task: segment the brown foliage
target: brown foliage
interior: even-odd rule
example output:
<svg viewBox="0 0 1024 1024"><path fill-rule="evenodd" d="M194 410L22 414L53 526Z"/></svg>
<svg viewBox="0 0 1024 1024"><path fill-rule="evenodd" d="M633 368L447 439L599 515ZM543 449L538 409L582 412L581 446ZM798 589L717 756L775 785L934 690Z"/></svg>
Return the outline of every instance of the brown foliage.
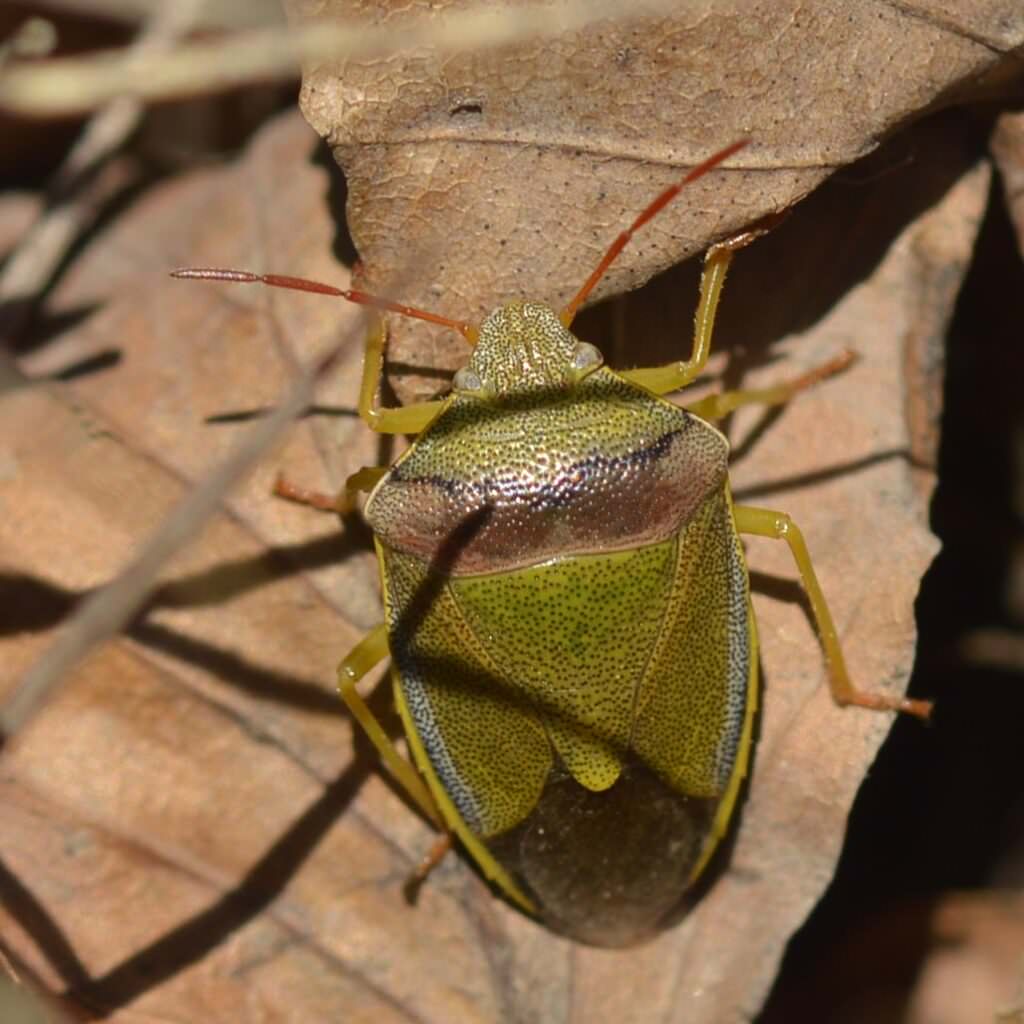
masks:
<svg viewBox="0 0 1024 1024"><path fill-rule="evenodd" d="M322 388L318 404L169 569L144 610L115 641L91 653L59 694L3 754L2 939L54 990L119 1019L426 1020L734 1021L757 1012L787 941L829 881L852 797L889 725L888 717L835 708L784 547L750 541L765 682L753 776L734 836L694 911L678 926L642 948L612 953L576 947L508 908L457 858L449 858L410 909L401 885L430 840L334 701L333 665L380 615L375 566L364 530L267 498L277 469L310 486L336 487L351 470L393 456L353 416L360 352L354 341ZM743 18L721 4L690 29L595 27L588 36L527 45L517 54L399 57L345 72L345 118L332 122L330 69L307 78L304 107L346 163L352 233L372 287L402 282L400 298L467 319L512 296L564 301L631 214L689 163L743 133L756 139L742 166L705 179L629 249L604 288L608 295L650 277L725 232L790 203L986 65L1012 35L1012 5L988 48L930 13L883 8L853 22L815 12L809 25ZM0 402L0 516L6 696L80 596L114 575L183 492L201 479L304 364L358 320L358 311L320 298L168 281L163 272L176 265L233 265L346 282L336 259L326 171L314 161L311 133L293 114L267 126L238 163L155 187L79 254L46 309L74 324L20 364L35 379L111 348L122 353L117 367L61 385L7 390ZM776 232L740 257L726 293L715 368L721 387L756 386L798 373L850 347L858 363L776 415L747 409L731 423L737 499L789 511L805 531L855 676L864 685L904 688L914 650L913 595L935 547L925 525L941 378L941 343L988 191L962 116L950 113L924 122L808 198ZM579 334L603 342L614 365L645 364L685 348L697 287L691 263L615 308L581 316ZM462 356L459 339L399 328L390 355L403 398L438 390ZM680 67L661 80L650 71L678 34ZM393 726L388 693L380 686L374 706ZM989 24L976 3L972 25Z"/></svg>

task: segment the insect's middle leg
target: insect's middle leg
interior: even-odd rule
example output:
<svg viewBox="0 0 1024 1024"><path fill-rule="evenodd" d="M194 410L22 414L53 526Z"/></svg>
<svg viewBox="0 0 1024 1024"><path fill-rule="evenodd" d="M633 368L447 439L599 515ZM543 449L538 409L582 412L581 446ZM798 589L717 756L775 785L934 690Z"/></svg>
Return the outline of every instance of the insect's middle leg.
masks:
<svg viewBox="0 0 1024 1024"><path fill-rule="evenodd" d="M357 494L364 492L369 492L388 471L387 467L376 466L362 468L347 478L344 486L336 495L301 487L281 475L276 478L272 492L278 497L322 511L345 516L355 511Z"/></svg>
<svg viewBox="0 0 1024 1024"><path fill-rule="evenodd" d="M816 628L824 652L832 696L840 706L855 705L877 710L902 711L926 720L930 716L932 706L930 701L888 695L857 688L850 677L841 648L835 624L813 567L812 561L801 531L787 514L767 509L736 505L733 509L738 532L786 541L789 547L811 606Z"/></svg>
<svg viewBox="0 0 1024 1024"><path fill-rule="evenodd" d="M333 494L303 487L286 478L283 474L279 474L275 480L272 491L275 496L325 512L344 517L354 513L357 508L357 496L361 493L371 491L379 480L388 472L388 467L383 466L361 467L347 478L341 490Z"/></svg>
<svg viewBox="0 0 1024 1024"><path fill-rule="evenodd" d="M768 388L758 389L745 389L710 395L686 406L686 410L706 420L714 420L722 418L741 406L752 404L771 406L784 405L799 392L808 388L828 377L843 371L854 361L856 355L847 349L839 355L798 377Z"/></svg>

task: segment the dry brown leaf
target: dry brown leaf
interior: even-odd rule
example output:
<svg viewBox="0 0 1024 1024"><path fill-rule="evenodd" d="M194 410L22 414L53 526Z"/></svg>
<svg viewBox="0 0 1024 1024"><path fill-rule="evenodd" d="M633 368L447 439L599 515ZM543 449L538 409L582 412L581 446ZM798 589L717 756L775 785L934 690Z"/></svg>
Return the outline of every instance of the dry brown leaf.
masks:
<svg viewBox="0 0 1024 1024"><path fill-rule="evenodd" d="M479 318L496 302L525 297L563 304L584 281L610 239L638 213L638 204L716 150L743 136L754 141L722 170L692 185L685 201L672 206L613 266L595 295L619 294L706 247L707 242L793 204L833 172L870 152L900 125L1021 67L1010 52L1024 45L1024 7L1012 0L974 0L970 3L802 3L797 0L688 0L670 17L644 17L624 3L622 20L605 18L581 31L482 52L447 53L424 47L379 60L320 63L305 69L301 106L310 123L328 141L349 182L348 222L365 269L365 287L386 293L396 267L423 267L405 301L453 316ZM404 400L431 395L437 379L411 370L458 366L461 350L452 338L412 322L395 325L392 346L398 393ZM411 7L372 0L289 0L293 23L363 17L405 19ZM450 2L411 5L429 21L464 5Z"/></svg>
<svg viewBox="0 0 1024 1024"><path fill-rule="evenodd" d="M275 470L322 487L381 454L352 414L359 353L353 349L321 400L345 414L308 418L174 567L167 584L125 638L95 653L3 759L5 822L0 841L5 890L15 895L0 919L4 941L55 987L122 1020L710 1021L746 1020L757 1011L786 942L829 879L850 800L890 720L832 705L811 628L786 582L794 576L784 548L751 541L766 683L754 774L732 852L692 915L651 944L624 953L582 949L546 931L497 900L462 861L451 857L425 888L418 909L404 905L401 883L429 842L429 830L398 799L333 701L333 664L379 615L375 569L363 533L266 497ZM82 311L83 323L24 363L38 375L115 344L125 352L116 370L80 379L59 396L38 389L7 393L0 404L0 550L5 568L5 693L76 595L111 576L184 488L227 450L239 425L206 418L269 405L296 364L322 348L354 311L322 299L168 282L163 271L178 264L237 264L344 281L329 252L335 237L307 132L293 116L270 126L238 166L157 189L84 252L58 291L51 313ZM839 183L805 203L780 230L743 256L727 296L721 336L729 385L778 380L851 347L863 357L850 371L795 402L758 433L759 412L738 418L731 432L743 452L734 474L740 499L787 509L804 527L858 680L903 688L913 648L912 599L935 545L923 527L927 477L914 478L906 457L933 444L938 348L986 196L987 169L972 169L960 122L951 118L913 136L914 164L869 183ZM656 314L631 301L629 362L644 361L665 344L644 322ZM693 277L664 277L650 292L656 305L693 309ZM595 225L592 246L616 231L616 207ZM674 347L689 314L667 316Z"/></svg>
<svg viewBox="0 0 1024 1024"><path fill-rule="evenodd" d="M1019 249L1024 256L1024 113L1005 113L998 118L992 140L992 152L1002 177L1006 202L1014 228Z"/></svg>

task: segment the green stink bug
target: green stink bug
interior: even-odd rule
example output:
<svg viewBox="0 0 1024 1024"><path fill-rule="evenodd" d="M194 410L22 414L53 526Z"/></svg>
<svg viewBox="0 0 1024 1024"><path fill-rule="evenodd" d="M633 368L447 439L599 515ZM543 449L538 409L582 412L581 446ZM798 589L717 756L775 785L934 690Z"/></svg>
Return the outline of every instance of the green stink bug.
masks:
<svg viewBox="0 0 1024 1024"><path fill-rule="evenodd" d="M660 926L700 875L727 828L749 760L757 690L757 636L740 536L743 532L787 541L811 604L836 702L928 715L927 703L859 691L849 679L833 622L800 531L784 513L733 504L728 483L728 441L710 422L746 403L777 404L839 366L835 363L777 388L712 396L683 409L661 397L691 384L707 363L717 303L733 253L759 233L747 232L712 247L705 259L691 357L665 366L616 372L604 366L599 352L568 330L579 307L633 234L691 182L746 145L740 141L715 154L657 197L611 245L595 270L561 313L533 301L501 305L477 327L354 291L289 277L210 269L178 270L177 276L260 283L327 294L453 327L475 347L446 399L393 409L375 407L386 335L379 321L368 337L358 413L376 431L419 435L394 465L360 470L336 499L281 486L283 495L333 510L348 509L358 491L370 491L363 513L374 531L384 595L385 621L356 646L339 668L341 694L395 776L428 816L457 835L482 870L513 901L575 939L617 947L641 940ZM390 654L396 702L419 775L393 745L356 690L357 681Z"/></svg>

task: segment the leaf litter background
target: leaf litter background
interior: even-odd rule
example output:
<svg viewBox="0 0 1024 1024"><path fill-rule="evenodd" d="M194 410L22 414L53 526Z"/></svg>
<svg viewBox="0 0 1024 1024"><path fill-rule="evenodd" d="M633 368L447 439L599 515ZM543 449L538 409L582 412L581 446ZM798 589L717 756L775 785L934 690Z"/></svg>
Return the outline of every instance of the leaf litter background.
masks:
<svg viewBox="0 0 1024 1024"><path fill-rule="evenodd" d="M70 325L25 353L20 367L37 380L111 348L123 356L113 368L60 386L9 389L2 400L5 693L11 689L79 595L113 576L178 497L226 452L254 414L273 404L295 368L341 336L351 339L313 409L171 568L145 611L119 640L94 652L3 758L3 942L43 983L89 1013L125 1020L745 1020L757 1014L788 941L830 881L852 798L890 724L885 717L834 708L786 551L763 540L748 544L762 637L765 689L755 769L737 831L691 915L651 944L622 953L584 949L550 934L497 901L463 861L449 857L410 909L401 886L431 837L390 786L334 701L335 662L380 615L367 531L266 497L277 469L314 486L336 485L350 470L394 454L353 416L359 360L358 312L323 300L166 281L169 266L223 263L344 281L340 186L298 115L288 113L264 127L235 164L174 177L138 195L73 258L46 303L47 320ZM739 167L707 179L634 245L608 290L637 282L720 234L790 202L968 76L991 73L1015 26L978 4L972 33L954 33L942 19L881 7L848 30L867 64L832 60L833 95L796 74L836 45L838 21L779 22L770 48L738 47L735 11L681 29L684 69L700 53L702 95L681 97L640 71L649 34L626 46L611 27L600 38L566 43L555 68L580 60L600 71L602 46L634 64L630 100L584 142L538 115L530 60L510 87L510 55L445 63L449 93L439 107L430 60L346 72L356 124L329 125L330 68L306 79L304 109L347 164L351 231L370 282L405 278L402 297L467 317L516 294L563 301L632 212L689 163L744 132L756 138ZM739 258L722 313L718 386L755 385L797 373L850 346L859 363L777 415L751 411L731 422L738 499L789 510L806 531L856 678L873 685L904 688L914 653L913 597L937 546L926 527L936 454L944 338L990 194L981 119L951 111L921 122L805 200L782 227ZM697 281L692 262L615 305L581 316L578 329L623 366L668 357L687 344ZM460 357L457 340L396 331L393 386L404 398L437 390ZM887 54L900 54L904 79L865 94L866 70ZM16 239L27 202L15 195L3 205L4 236ZM753 72L762 72L762 103L749 103ZM531 139L511 135L505 122L531 124ZM379 686L374 707L388 717L390 696ZM596 112L622 92L596 97Z"/></svg>

